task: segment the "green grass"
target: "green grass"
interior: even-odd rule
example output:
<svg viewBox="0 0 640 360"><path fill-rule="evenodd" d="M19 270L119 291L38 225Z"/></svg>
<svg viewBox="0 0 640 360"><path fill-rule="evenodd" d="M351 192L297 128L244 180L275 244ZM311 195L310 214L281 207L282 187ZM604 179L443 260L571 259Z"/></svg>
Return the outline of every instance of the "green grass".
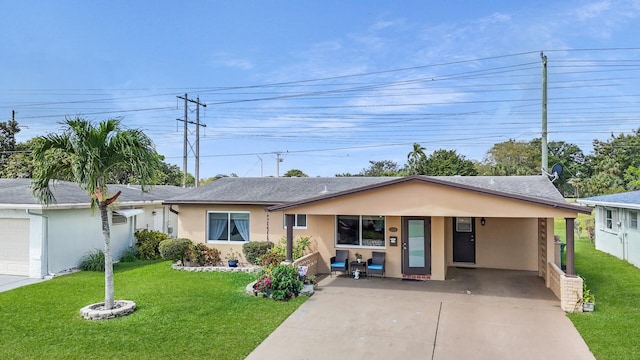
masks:
<svg viewBox="0 0 640 360"><path fill-rule="evenodd" d="M593 244L584 238L576 242L576 272L586 280L588 286L596 296L595 301L596 305L594 313L568 314L569 317L597 359L640 359L640 270L627 262L595 249Z"/></svg>
<svg viewBox="0 0 640 360"><path fill-rule="evenodd" d="M243 359L306 299L301 297L288 302L281 302L244 295L244 287L257 276L243 273L194 273L171 270L168 261L118 264L115 274L116 299L134 300L138 310L126 317L104 321L88 321L81 318L79 311L83 306L104 300L104 273L81 272L9 291L0 294L0 357L6 359L29 359L36 358L59 359L144 359L191 358Z"/></svg>

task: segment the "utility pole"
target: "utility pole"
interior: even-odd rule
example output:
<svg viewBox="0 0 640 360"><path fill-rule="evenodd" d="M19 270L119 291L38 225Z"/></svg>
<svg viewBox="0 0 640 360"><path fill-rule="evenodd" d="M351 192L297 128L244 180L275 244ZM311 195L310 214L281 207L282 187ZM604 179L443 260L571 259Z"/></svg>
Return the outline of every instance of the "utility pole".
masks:
<svg viewBox="0 0 640 360"><path fill-rule="evenodd" d="M542 51L540 55L542 62L542 125L541 142L542 162L541 166L543 175L548 173L548 151L547 134L548 136L547 127L547 57Z"/></svg>
<svg viewBox="0 0 640 360"><path fill-rule="evenodd" d="M186 187L188 168L187 170L188 162L188 124L196 124L196 162L195 166L196 170L195 181L195 187L198 187L199 177L199 126L207 127L203 124L200 124L199 119L199 107L202 106L206 107L206 104L200 103L199 98L195 100L188 98L188 94L186 92L183 96L177 96L177 98L184 100L184 119L176 119L179 121L184 121L183 156L183 187ZM188 118L188 103L190 102L195 103L197 107L196 112L197 122L189 121Z"/></svg>
<svg viewBox="0 0 640 360"><path fill-rule="evenodd" d="M197 106L196 113L196 143L195 166L195 187L197 188L199 185L199 162L200 158L199 147L199 130L200 126L207 126L200 123L199 111L200 105L206 108L206 104L201 104L199 98L197 96L196 102Z"/></svg>
<svg viewBox="0 0 640 360"><path fill-rule="evenodd" d="M277 177L281 177L279 175L279 167L280 163L284 160L281 157L281 152L276 152L277 166Z"/></svg>

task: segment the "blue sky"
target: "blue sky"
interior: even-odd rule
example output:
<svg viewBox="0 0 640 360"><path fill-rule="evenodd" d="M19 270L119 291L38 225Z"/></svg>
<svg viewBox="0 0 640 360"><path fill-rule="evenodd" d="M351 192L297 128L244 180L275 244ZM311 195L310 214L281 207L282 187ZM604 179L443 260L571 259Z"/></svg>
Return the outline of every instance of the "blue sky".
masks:
<svg viewBox="0 0 640 360"><path fill-rule="evenodd" d="M330 176L346 172L357 173L372 160L393 160L403 165L414 141L422 144L429 154L438 149L454 149L471 160L481 160L492 145L509 139L528 140L540 136L541 108L541 50L548 57L549 139L573 142L590 153L592 140L639 128L640 98L640 1L342 1L120 1L100 2L72 1L7 1L0 3L0 70L0 121L9 120L13 109L22 128L18 141L59 130L65 115L97 120L122 116L125 127L145 129L167 161L182 166L183 146L183 104L175 97L186 93L208 105L201 109L200 178L233 173L243 176L276 176L276 152L281 152L280 175L293 167L313 176ZM189 106L189 121L196 120L195 106ZM193 156L190 152L188 169L194 174Z"/></svg>

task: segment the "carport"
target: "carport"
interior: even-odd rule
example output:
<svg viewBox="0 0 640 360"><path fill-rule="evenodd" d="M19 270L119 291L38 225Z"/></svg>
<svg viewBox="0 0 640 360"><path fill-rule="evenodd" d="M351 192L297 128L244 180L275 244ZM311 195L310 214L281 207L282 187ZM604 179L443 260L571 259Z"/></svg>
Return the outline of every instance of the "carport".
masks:
<svg viewBox="0 0 640 360"><path fill-rule="evenodd" d="M317 292L294 313L249 355L248 359L324 359L328 358L399 359L594 359L583 340L560 307L556 298L536 272L505 270L451 268L445 281L419 281L373 278L357 280L347 277L326 278L321 281Z"/></svg>
<svg viewBox="0 0 640 360"><path fill-rule="evenodd" d="M446 280L448 268L456 267L535 271L561 301L562 309L573 312L582 289L580 279L575 277L574 256L574 220L580 212L589 213L585 207L568 204L546 177L539 176L487 177L436 177L410 176L349 190L270 207L269 212L282 212L291 222L296 214L307 214L309 224L315 225L312 235L318 242L319 270L322 274L330 272L327 265L337 249L348 249L352 260L357 251L366 259L370 257L373 251L383 251L385 255L385 274L389 277L425 280ZM565 274L558 266L559 261L554 254L554 218L564 218L566 223L567 254ZM346 233L347 243L342 240L343 219L356 224L351 233L377 235L375 239L355 236L355 244ZM291 226L287 234L288 243L292 245L296 230ZM363 227L365 222L375 222L376 229Z"/></svg>

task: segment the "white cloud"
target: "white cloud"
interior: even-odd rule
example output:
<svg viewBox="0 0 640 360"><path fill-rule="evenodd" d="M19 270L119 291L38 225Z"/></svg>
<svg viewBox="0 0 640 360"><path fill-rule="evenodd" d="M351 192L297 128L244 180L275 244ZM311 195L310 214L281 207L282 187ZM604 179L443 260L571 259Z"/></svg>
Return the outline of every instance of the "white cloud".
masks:
<svg viewBox="0 0 640 360"><path fill-rule="evenodd" d="M253 64L250 60L243 58L238 57L230 53L226 52L219 52L212 55L212 63L215 65L227 67L236 68L243 70L249 70L253 68Z"/></svg>
<svg viewBox="0 0 640 360"><path fill-rule="evenodd" d="M585 5L576 9L573 13L578 19L582 21L595 18L601 16L603 12L609 10L611 6L611 2L607 0L608 1L602 1Z"/></svg>

